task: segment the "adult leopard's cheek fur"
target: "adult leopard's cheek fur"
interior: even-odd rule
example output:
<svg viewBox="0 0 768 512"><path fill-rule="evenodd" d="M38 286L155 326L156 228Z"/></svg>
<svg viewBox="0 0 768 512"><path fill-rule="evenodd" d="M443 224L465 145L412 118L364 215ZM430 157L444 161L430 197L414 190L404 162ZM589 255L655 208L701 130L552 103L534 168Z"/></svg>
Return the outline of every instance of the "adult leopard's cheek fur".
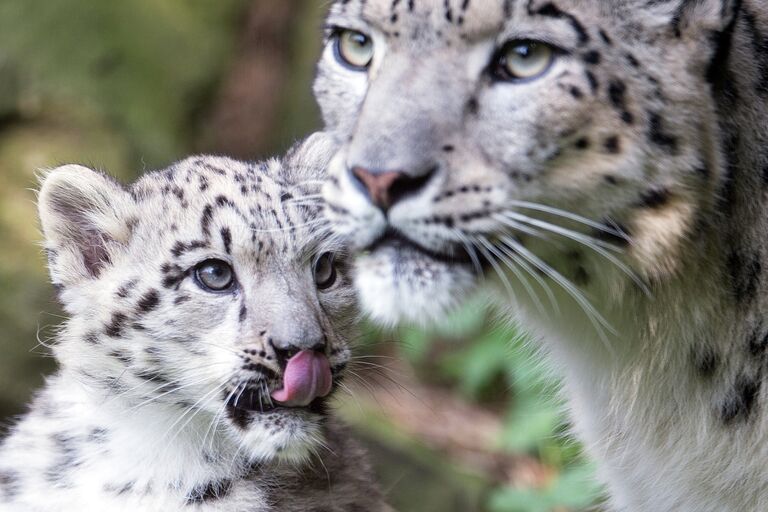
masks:
<svg viewBox="0 0 768 512"><path fill-rule="evenodd" d="M403 247L384 247L356 257L354 281L363 310L378 324L390 326L405 323L427 326L441 321L471 295L477 283L478 276L469 265L444 263L424 256L420 251Z"/></svg>

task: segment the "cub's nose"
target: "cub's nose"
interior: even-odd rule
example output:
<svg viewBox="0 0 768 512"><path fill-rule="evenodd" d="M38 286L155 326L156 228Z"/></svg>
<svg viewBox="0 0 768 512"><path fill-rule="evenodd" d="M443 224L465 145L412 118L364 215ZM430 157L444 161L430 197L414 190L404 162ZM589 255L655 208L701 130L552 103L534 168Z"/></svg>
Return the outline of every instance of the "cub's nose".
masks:
<svg viewBox="0 0 768 512"><path fill-rule="evenodd" d="M427 184L436 173L437 167L430 168L425 172L413 175L400 171L377 171L366 169L362 167L354 167L350 170L352 181L365 191L373 204L383 211L386 212L398 202L410 196L417 195Z"/></svg>

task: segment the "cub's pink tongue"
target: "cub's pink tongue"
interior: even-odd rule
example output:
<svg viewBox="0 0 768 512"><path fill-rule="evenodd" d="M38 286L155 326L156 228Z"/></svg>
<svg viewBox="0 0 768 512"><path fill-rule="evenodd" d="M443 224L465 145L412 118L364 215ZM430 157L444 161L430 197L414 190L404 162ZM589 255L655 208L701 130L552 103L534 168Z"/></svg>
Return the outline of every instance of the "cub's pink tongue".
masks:
<svg viewBox="0 0 768 512"><path fill-rule="evenodd" d="M293 356L287 363L283 379L283 387L271 393L272 398L282 405L290 407L303 407L309 405L314 399L328 395L332 386L332 378L329 361L326 356L315 351L305 350Z"/></svg>

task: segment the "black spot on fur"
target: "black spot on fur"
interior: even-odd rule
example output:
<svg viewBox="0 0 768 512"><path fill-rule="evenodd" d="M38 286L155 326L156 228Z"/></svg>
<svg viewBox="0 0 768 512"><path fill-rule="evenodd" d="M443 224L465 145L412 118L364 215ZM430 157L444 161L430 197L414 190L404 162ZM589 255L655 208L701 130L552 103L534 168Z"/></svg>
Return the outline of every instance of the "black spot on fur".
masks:
<svg viewBox="0 0 768 512"><path fill-rule="evenodd" d="M133 364L133 359L131 355L127 351L120 349L112 349L108 354L109 356L114 358L118 360L124 364L124 365L129 366Z"/></svg>
<svg viewBox="0 0 768 512"><path fill-rule="evenodd" d="M598 65L601 61L601 54L597 51L593 50L584 54L583 57L584 62L591 65Z"/></svg>
<svg viewBox="0 0 768 512"><path fill-rule="evenodd" d="M571 86L569 90L570 94L576 99L580 99L583 98L584 94L583 94L582 90L575 86Z"/></svg>
<svg viewBox="0 0 768 512"><path fill-rule="evenodd" d="M196 240L186 243L181 241L177 241L171 249L171 253L174 257L178 257L187 252L192 250L204 248L208 248L208 243L204 241L200 240Z"/></svg>
<svg viewBox="0 0 768 512"><path fill-rule="evenodd" d="M474 98L469 99L466 105L466 112L470 115L474 116L478 114L479 108L479 104L477 98L472 97Z"/></svg>
<svg viewBox="0 0 768 512"><path fill-rule="evenodd" d="M210 225L212 221L213 217L213 206L209 204L204 207L200 222L202 231L206 237L210 237Z"/></svg>
<svg viewBox="0 0 768 512"><path fill-rule="evenodd" d="M108 430L102 427L93 427L89 433L86 439L88 443L100 444L106 442L109 433Z"/></svg>
<svg viewBox="0 0 768 512"><path fill-rule="evenodd" d="M628 111L626 103L626 91L627 89L625 83L619 80L614 80L609 83L608 92L610 100L615 109L618 111L623 122L627 124L632 124L634 121L634 117L632 113Z"/></svg>
<svg viewBox="0 0 768 512"><path fill-rule="evenodd" d="M670 134L665 131L663 119L659 113L651 112L649 115L649 137L652 142L670 152L675 152L678 147L678 138Z"/></svg>
<svg viewBox="0 0 768 512"><path fill-rule="evenodd" d="M146 293L142 296L137 305L140 312L145 313L150 312L156 309L160 303L160 299L158 291L153 288Z"/></svg>
<svg viewBox="0 0 768 512"><path fill-rule="evenodd" d="M121 336L127 320L127 316L123 313L119 312L114 312L111 318L110 323L106 325L105 329L105 333L110 337L117 338Z"/></svg>
<svg viewBox="0 0 768 512"><path fill-rule="evenodd" d="M132 491L137 483L133 482L128 482L126 483L117 484L115 483L109 483L105 484L103 488L105 492L112 494L120 496L128 493Z"/></svg>
<svg viewBox="0 0 768 512"><path fill-rule="evenodd" d="M702 377L709 378L715 373L719 365L719 358L716 352L708 347L701 350L695 350L693 354L694 365L697 371Z"/></svg>
<svg viewBox="0 0 768 512"><path fill-rule="evenodd" d="M100 341L98 333L94 332L90 332L85 334L83 338L86 343L90 345L97 345L101 342Z"/></svg>
<svg viewBox="0 0 768 512"><path fill-rule="evenodd" d="M17 496L20 489L20 478L17 472L7 469L0 469L0 495L3 495L6 501L12 501Z"/></svg>
<svg viewBox="0 0 768 512"><path fill-rule="evenodd" d="M588 149L590 146L590 140L585 137L584 137L577 139L574 145L577 149L584 150Z"/></svg>
<svg viewBox="0 0 768 512"><path fill-rule="evenodd" d="M587 286L590 281L590 277L586 270L583 266L578 266L574 273L574 283L578 286Z"/></svg>
<svg viewBox="0 0 768 512"><path fill-rule="evenodd" d="M599 29L599 34L604 43L610 46L614 45L613 44L613 41L603 29Z"/></svg>
<svg viewBox="0 0 768 512"><path fill-rule="evenodd" d="M50 436L55 450L55 463L45 470L44 475L47 481L62 487L68 487L69 485L66 479L69 472L80 464L79 456L75 438L64 433L55 433Z"/></svg>
<svg viewBox="0 0 768 512"><path fill-rule="evenodd" d="M176 264L164 263L161 267L161 272L165 274L162 283L165 288L170 288L178 286L187 275L189 271L186 271Z"/></svg>
<svg viewBox="0 0 768 512"><path fill-rule="evenodd" d="M737 380L733 389L726 400L721 409L721 413L722 421L727 425L732 424L737 421L747 421L752 414L761 388L761 382L742 375Z"/></svg>
<svg viewBox="0 0 768 512"><path fill-rule="evenodd" d="M242 323L247 317L247 307L243 304L240 309L239 316L239 321Z"/></svg>
<svg viewBox="0 0 768 512"><path fill-rule="evenodd" d="M279 377L277 373L270 368L266 366L259 363L251 362L245 362L242 367L245 370L250 371L256 373L261 373L265 378L273 380L277 380Z"/></svg>
<svg viewBox="0 0 768 512"><path fill-rule="evenodd" d="M225 227L226 228L222 228L220 232L225 249L227 254L231 254L232 237L231 232L229 228Z"/></svg>
<svg viewBox="0 0 768 512"><path fill-rule="evenodd" d="M747 343L748 350L751 356L758 357L766 353L766 349L768 348L768 333L762 333L762 325L758 325L749 336Z"/></svg>
<svg viewBox="0 0 768 512"><path fill-rule="evenodd" d="M162 389L157 391L167 392L170 390L170 386L171 380L164 374L156 370L148 368L144 368L134 373L136 377L155 383L159 384L163 384Z"/></svg>
<svg viewBox="0 0 768 512"><path fill-rule="evenodd" d="M127 298L130 294L133 289L136 286L137 282L136 280L130 280L119 287L116 293L117 297L122 298Z"/></svg>
<svg viewBox="0 0 768 512"><path fill-rule="evenodd" d="M621 151L621 144L620 140L618 136L612 136L607 138L604 142L604 147L607 152L613 154L619 154Z"/></svg>
<svg viewBox="0 0 768 512"><path fill-rule="evenodd" d="M593 94L597 93L599 89L599 83L596 76L590 70L586 70L585 75L590 86L590 88Z"/></svg>
<svg viewBox="0 0 768 512"><path fill-rule="evenodd" d="M222 480L220 481L208 482L194 488L186 498L186 505L192 505L211 502L225 498L228 495L232 488L233 484L231 480Z"/></svg>
<svg viewBox="0 0 768 512"><path fill-rule="evenodd" d="M669 191L664 188L653 188L646 191L641 197L638 205L645 208L657 208L664 205L669 201L670 195Z"/></svg>
<svg viewBox="0 0 768 512"><path fill-rule="evenodd" d="M572 27L577 33L580 45L584 45L590 41L590 38L583 24L572 14L563 11L552 3L547 3L534 13L536 14L560 19L565 19L569 21Z"/></svg>

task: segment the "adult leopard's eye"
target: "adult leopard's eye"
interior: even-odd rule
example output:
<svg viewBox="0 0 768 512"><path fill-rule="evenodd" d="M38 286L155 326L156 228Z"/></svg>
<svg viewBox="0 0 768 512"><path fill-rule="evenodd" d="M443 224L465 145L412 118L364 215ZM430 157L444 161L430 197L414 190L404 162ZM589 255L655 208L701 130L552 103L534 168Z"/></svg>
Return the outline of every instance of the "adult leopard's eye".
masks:
<svg viewBox="0 0 768 512"><path fill-rule="evenodd" d="M335 47L337 57L341 63L355 70L366 70L372 62L374 51L373 42L371 38L360 32L346 29L339 30L335 37Z"/></svg>
<svg viewBox="0 0 768 512"><path fill-rule="evenodd" d="M554 61L555 53L552 47L545 43L525 40L527 41L513 41L504 46L495 59L492 71L497 79L507 81L527 80L537 78L546 73Z"/></svg>
<svg viewBox="0 0 768 512"><path fill-rule="evenodd" d="M313 271L315 282L318 289L323 290L327 289L333 286L337 279L337 271L334 259L334 255L331 253L324 253L316 260Z"/></svg>
<svg viewBox="0 0 768 512"><path fill-rule="evenodd" d="M211 259L198 264L195 269L195 277L197 282L204 290L214 292L222 292L231 289L235 283L235 278L234 271L229 263L221 260Z"/></svg>

